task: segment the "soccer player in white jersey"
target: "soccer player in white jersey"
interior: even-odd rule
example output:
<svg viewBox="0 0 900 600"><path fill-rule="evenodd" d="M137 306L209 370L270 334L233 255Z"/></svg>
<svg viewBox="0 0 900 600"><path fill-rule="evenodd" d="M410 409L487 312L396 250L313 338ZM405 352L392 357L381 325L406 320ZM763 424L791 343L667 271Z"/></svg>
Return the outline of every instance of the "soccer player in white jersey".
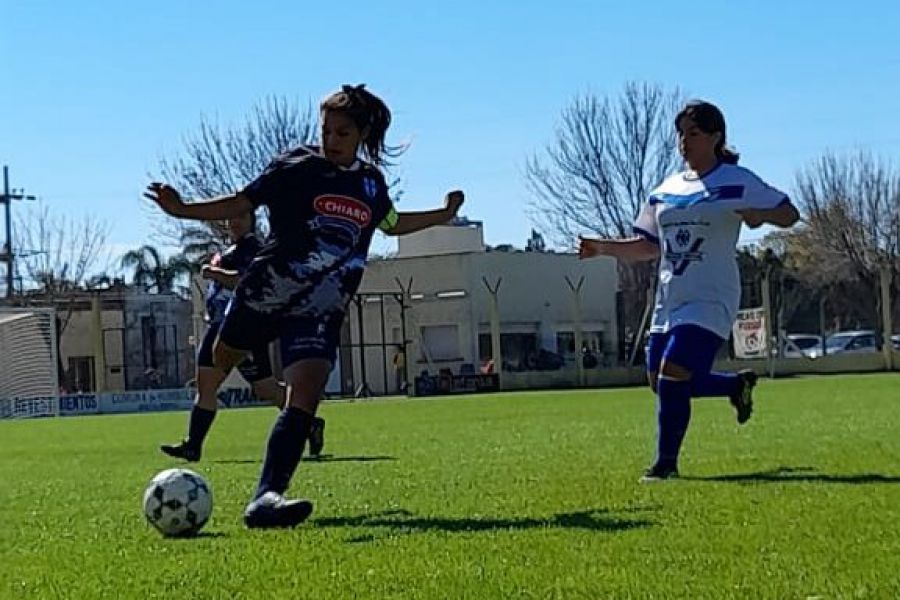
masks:
<svg viewBox="0 0 900 600"><path fill-rule="evenodd" d="M735 251L742 222L753 229L767 223L786 228L798 221L799 213L784 193L769 186L750 170L737 166L738 157L726 144L726 123L720 110L709 102L691 101L680 111L675 120L680 151L689 169L668 178L651 193L634 226L635 237L627 239L580 239L580 257L611 256L624 261L659 260L659 279L647 353L648 381L658 397L658 430L656 458L641 481L657 481L677 477L679 452L690 420L692 396L728 396L736 409L739 423L745 423L752 411L752 389L757 379L751 370L734 373L710 372L718 350L728 337L739 306L741 286Z"/></svg>

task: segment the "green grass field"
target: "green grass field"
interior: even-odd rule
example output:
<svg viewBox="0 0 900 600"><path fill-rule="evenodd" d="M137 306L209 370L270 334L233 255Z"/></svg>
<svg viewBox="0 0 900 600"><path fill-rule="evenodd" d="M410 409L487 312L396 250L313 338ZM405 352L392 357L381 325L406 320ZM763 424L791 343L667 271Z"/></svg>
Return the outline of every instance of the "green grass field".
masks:
<svg viewBox="0 0 900 600"><path fill-rule="evenodd" d="M0 422L0 598L500 598L900 598L900 375L762 381L757 395L757 414L746 427L738 428L726 400L696 400L678 481L644 486L636 481L652 455L656 413L650 393L643 389L532 393L325 405L328 459L301 464L291 490L317 502L311 521L292 531L247 531L239 518L257 477L264 440L276 412L270 409L221 411L198 469L211 482L215 497L215 514L199 539L164 540L144 520L140 507L143 488L155 472L178 464L156 452L157 443L181 437L187 413Z"/></svg>

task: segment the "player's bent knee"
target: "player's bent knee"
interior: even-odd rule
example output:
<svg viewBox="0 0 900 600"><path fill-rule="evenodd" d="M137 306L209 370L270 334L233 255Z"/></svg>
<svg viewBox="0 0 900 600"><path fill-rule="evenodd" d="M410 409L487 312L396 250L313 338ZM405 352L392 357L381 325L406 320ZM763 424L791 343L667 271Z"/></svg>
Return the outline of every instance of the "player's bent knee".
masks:
<svg viewBox="0 0 900 600"><path fill-rule="evenodd" d="M303 359L287 367L284 372L285 380L288 385L289 391L288 402L290 406L302 409L314 414L322 396L332 365L329 360L315 358L317 359Z"/></svg>
<svg viewBox="0 0 900 600"><path fill-rule="evenodd" d="M689 381L692 377L692 372L678 364L667 361L664 361L660 370L660 378L676 381Z"/></svg>
<svg viewBox="0 0 900 600"><path fill-rule="evenodd" d="M281 385L273 378L269 378L252 383L254 394L256 397L274 406L281 408L284 406L286 395L285 387Z"/></svg>
<svg viewBox="0 0 900 600"><path fill-rule="evenodd" d="M232 348L218 339L213 347L213 361L215 368L219 369L225 372L229 372L239 364L243 360L247 353L246 351Z"/></svg>

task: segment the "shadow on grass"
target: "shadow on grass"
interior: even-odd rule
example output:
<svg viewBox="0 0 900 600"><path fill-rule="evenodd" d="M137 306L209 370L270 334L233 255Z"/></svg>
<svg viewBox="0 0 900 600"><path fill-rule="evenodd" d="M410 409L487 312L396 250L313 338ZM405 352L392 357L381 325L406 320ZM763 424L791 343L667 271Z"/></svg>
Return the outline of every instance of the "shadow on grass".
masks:
<svg viewBox="0 0 900 600"><path fill-rule="evenodd" d="M318 457L305 457L301 460L305 463L328 463L351 462L358 462L363 463L367 462L394 461L399 460L395 457L391 456L344 456L322 455ZM215 460L209 461L215 464L262 464L262 457L255 459L227 459Z"/></svg>
<svg viewBox="0 0 900 600"><path fill-rule="evenodd" d="M347 517L328 517L314 520L313 525L319 527L385 528L401 534L425 533L429 532L472 533L499 531L518 531L536 529L581 529L602 532L616 532L649 527L654 523L645 519L624 518L612 515L608 509L596 509L558 514L545 518L433 517L421 517L402 509L367 515ZM353 543L369 542L377 539L376 535L366 534L347 540ZM638 512L634 509L621 512Z"/></svg>
<svg viewBox="0 0 900 600"><path fill-rule="evenodd" d="M767 482L782 483L789 483L793 482L808 483L865 484L895 484L900 483L900 477L873 473L867 473L840 475L818 473L814 467L780 467L770 470L750 473L708 476L685 476L681 479L694 481L749 483L763 483Z"/></svg>
<svg viewBox="0 0 900 600"><path fill-rule="evenodd" d="M193 535L175 536L163 538L169 541L195 541L199 539L206 539L225 538L229 536L226 533L217 531L202 531Z"/></svg>
<svg viewBox="0 0 900 600"><path fill-rule="evenodd" d="M304 457L302 462L320 463L343 462L369 462L392 461L398 460L397 457L384 455L380 456L344 456L322 455L318 457Z"/></svg>

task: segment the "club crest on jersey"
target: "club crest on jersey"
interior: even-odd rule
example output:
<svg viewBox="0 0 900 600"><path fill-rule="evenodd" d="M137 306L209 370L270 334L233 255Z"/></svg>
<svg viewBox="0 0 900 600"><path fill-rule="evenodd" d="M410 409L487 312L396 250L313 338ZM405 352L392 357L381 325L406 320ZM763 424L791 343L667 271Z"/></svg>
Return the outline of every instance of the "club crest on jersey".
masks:
<svg viewBox="0 0 900 600"><path fill-rule="evenodd" d="M368 198L373 199L376 195L378 190L378 186L376 181L368 176L363 179L364 189L366 194Z"/></svg>
<svg viewBox="0 0 900 600"><path fill-rule="evenodd" d="M372 216L371 209L364 203L356 199L347 196L331 195L323 195L316 198L313 203L314 209L323 216L332 217L349 221L360 227L365 227L370 223Z"/></svg>
<svg viewBox="0 0 900 600"><path fill-rule="evenodd" d="M672 273L676 276L681 276L693 262L702 262L704 258L704 253L700 250L704 242L704 238L695 238L690 247L685 250L675 250L669 240L665 240L665 257L672 265ZM682 240L676 239L676 242L680 245ZM689 233L687 239L685 246L690 239Z"/></svg>

